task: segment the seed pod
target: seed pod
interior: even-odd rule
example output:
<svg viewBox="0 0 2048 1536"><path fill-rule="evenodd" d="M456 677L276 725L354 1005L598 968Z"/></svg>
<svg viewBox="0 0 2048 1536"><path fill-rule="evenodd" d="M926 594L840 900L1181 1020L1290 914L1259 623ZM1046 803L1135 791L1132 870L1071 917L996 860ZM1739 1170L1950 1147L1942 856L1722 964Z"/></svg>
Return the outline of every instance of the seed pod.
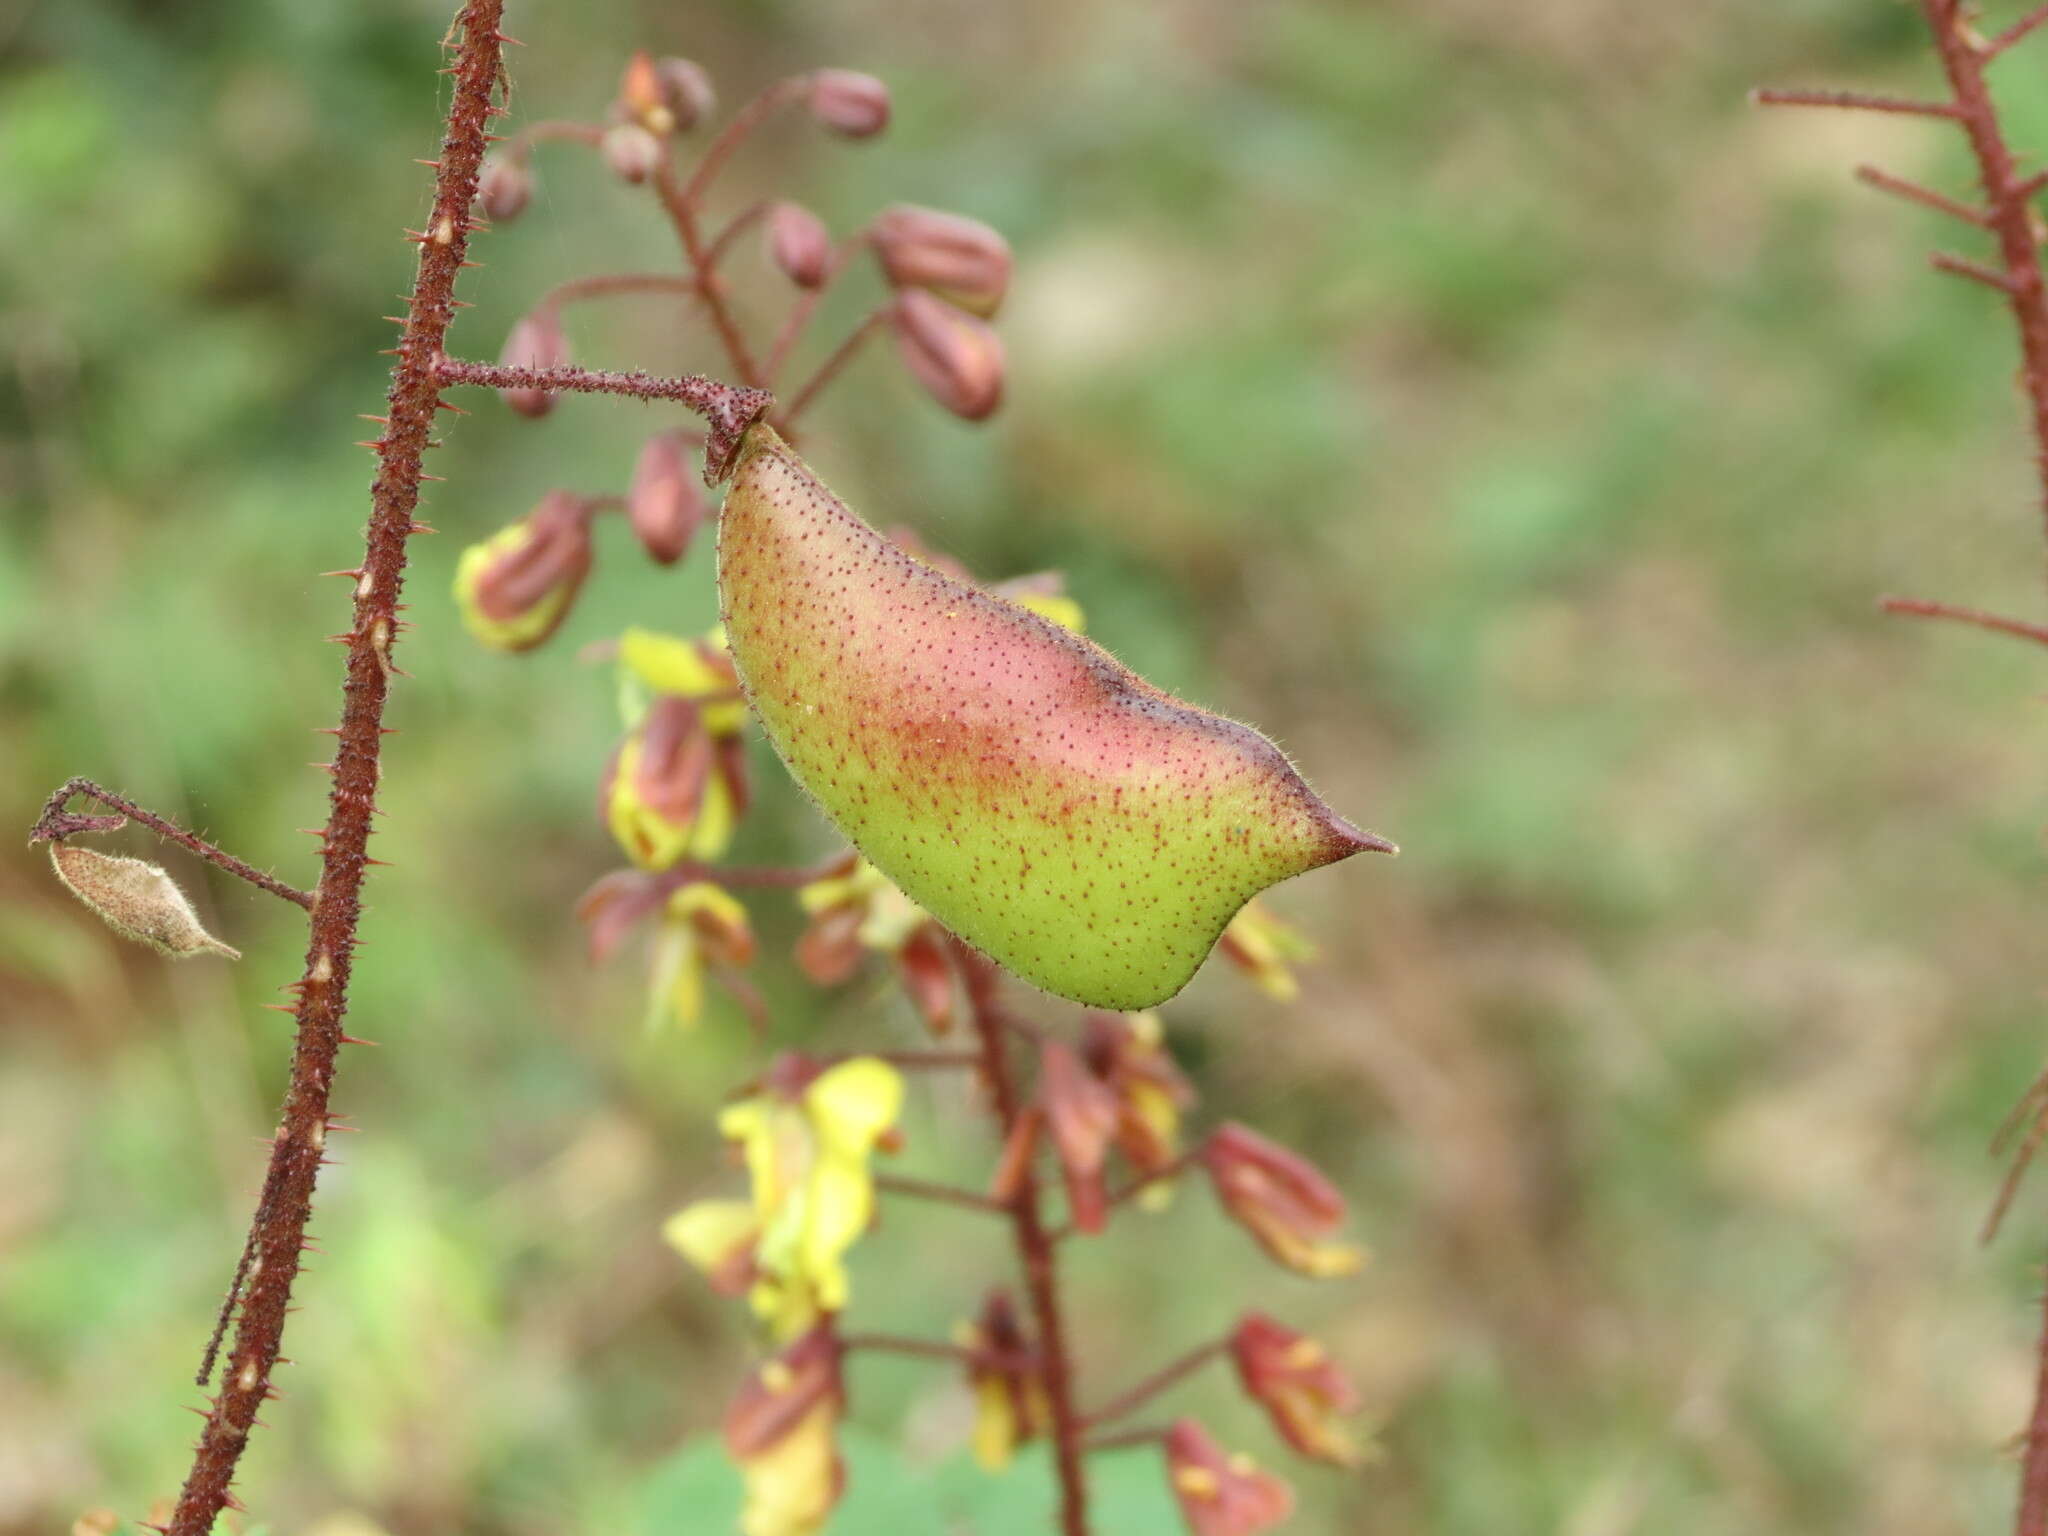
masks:
<svg viewBox="0 0 2048 1536"><path fill-rule="evenodd" d="M1012 256L1007 242L992 227L967 217L909 205L891 207L875 220L871 230L873 246L885 276L892 286L925 288L960 308L985 318L994 314L1005 296L1012 271Z"/></svg>
<svg viewBox="0 0 2048 1536"><path fill-rule="evenodd" d="M504 366L541 369L564 366L569 360L566 338L557 313L551 308L542 308L522 317L509 332L500 359ZM555 394L547 390L519 388L498 391L504 402L517 413L533 419L549 414L555 403Z"/></svg>
<svg viewBox="0 0 2048 1536"><path fill-rule="evenodd" d="M963 419L978 422L994 412L1002 398L1005 364L1001 341L984 321L955 308L920 288L905 288L897 294L888 314L903 363L938 403Z"/></svg>
<svg viewBox="0 0 2048 1536"><path fill-rule="evenodd" d="M487 157L480 171L478 198L485 215L494 222L507 222L517 217L527 207L532 191L532 174L527 166L511 155L494 154Z"/></svg>
<svg viewBox="0 0 2048 1536"><path fill-rule="evenodd" d="M241 953L207 933L186 896L165 869L138 859L104 854L62 842L51 843L51 863L61 881L116 932L177 958L212 952L233 960Z"/></svg>
<svg viewBox="0 0 2048 1536"><path fill-rule="evenodd" d="M885 83L870 74L838 69L822 69L812 76L808 106L816 121L839 136L859 139L879 134L890 120L890 96Z"/></svg>
<svg viewBox="0 0 2048 1536"><path fill-rule="evenodd" d="M649 438L640 452L626 499L629 522L635 534L650 556L662 565L673 564L685 554L708 509L707 499L690 465L687 446L679 435L665 432Z"/></svg>
<svg viewBox="0 0 2048 1536"><path fill-rule="evenodd" d="M645 182L659 166L666 151L652 132L637 123L624 123L605 130L599 150L609 168L628 184L637 185Z"/></svg>
<svg viewBox="0 0 2048 1536"><path fill-rule="evenodd" d="M779 270L800 288L815 289L823 283L831 265L832 243L829 231L821 219L802 205L788 201L777 201L767 215L768 246L772 260Z"/></svg>
<svg viewBox="0 0 2048 1536"><path fill-rule="evenodd" d="M862 853L929 915L1031 982L1082 1003L1124 1011L1151 1007L1182 988L1243 902L1272 883L1365 850L1393 847L1340 818L1310 790L1276 746L1252 729L1184 704L1145 683L1088 640L914 559L850 512L767 426L756 424L745 436L719 529L719 580L730 652L768 736L798 781Z"/></svg>

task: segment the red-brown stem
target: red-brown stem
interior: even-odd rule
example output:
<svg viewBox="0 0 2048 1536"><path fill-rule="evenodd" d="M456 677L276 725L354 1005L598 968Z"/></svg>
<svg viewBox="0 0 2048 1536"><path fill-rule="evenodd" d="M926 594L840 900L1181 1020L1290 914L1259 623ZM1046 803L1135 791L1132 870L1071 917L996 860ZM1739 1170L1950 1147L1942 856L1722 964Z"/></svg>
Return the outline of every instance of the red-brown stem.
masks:
<svg viewBox="0 0 2048 1536"><path fill-rule="evenodd" d="M776 112L800 99L810 85L810 76L806 74L784 78L765 88L737 111L707 148L681 192L682 200L692 208L700 206L713 181L734 152L757 128Z"/></svg>
<svg viewBox="0 0 2048 1536"><path fill-rule="evenodd" d="M1984 210L1972 207L1918 183L1893 175L1872 164L1858 165L1855 173L1858 179L1869 185L1981 228L1990 228L1990 216Z"/></svg>
<svg viewBox="0 0 2048 1536"><path fill-rule="evenodd" d="M768 411L774 399L763 390L733 386L702 376L658 377L639 372L612 372L569 366L540 369L486 364L441 356L432 362L428 376L440 385L474 385L482 387L619 394L647 400L657 399L681 402L705 417L708 427L705 478L714 481L721 476L746 428Z"/></svg>
<svg viewBox="0 0 2048 1536"><path fill-rule="evenodd" d="M87 779L74 776L52 794L31 831L30 842L58 840L81 832L114 830L122 817L146 827L162 838L183 847L225 871L269 893L310 910L313 904L313 896L274 878L190 832ZM64 809L73 797L88 798L122 813L114 818L72 815Z"/></svg>
<svg viewBox="0 0 2048 1536"><path fill-rule="evenodd" d="M706 252L708 268L705 277L710 277L710 269L715 269L739 237L765 216L772 203L766 198L750 204L729 219L709 243Z"/></svg>
<svg viewBox="0 0 2048 1536"><path fill-rule="evenodd" d="M973 1190L921 1180L890 1175L877 1175L873 1182L879 1192L952 1205L1007 1217L1011 1214L1009 1205Z"/></svg>
<svg viewBox="0 0 2048 1536"><path fill-rule="evenodd" d="M1157 1184L1178 1177L1201 1159L1207 1139L1184 1150L1166 1164L1150 1172L1142 1174L1106 1196L1105 1209L1113 1209L1126 1203ZM1069 1222L1050 1233L1054 1241L1062 1241L1073 1235L1077 1229Z"/></svg>
<svg viewBox="0 0 2048 1536"><path fill-rule="evenodd" d="M878 1333L864 1333L844 1336L841 1341L841 1348L848 1352L861 1351L889 1353L943 1360L957 1364L1011 1372L1028 1372L1036 1368L1036 1358L1030 1354L983 1349L941 1341Z"/></svg>
<svg viewBox="0 0 2048 1536"><path fill-rule="evenodd" d="M1038 1174L1027 1170L1009 1211L1033 1317L1042 1379L1047 1396L1055 1465L1060 1488L1060 1526L1063 1536L1089 1536L1086 1479L1071 1363L1063 1329L1054 1246L1042 1217ZM947 941L964 984L971 1018L983 1056L983 1073L1005 1142L1024 1107L1013 1070L998 992L1000 973L993 962L950 934Z"/></svg>
<svg viewBox="0 0 2048 1536"><path fill-rule="evenodd" d="M1988 221L1999 246L2003 293L2018 333L2022 363L2021 375L2030 410L2044 521L2048 530L2048 287L2041 268L2037 226L2029 202L2034 190L2019 173L1983 73L1990 59L2048 19L2038 9L1986 46L1970 30L1963 0L1920 0L1952 95L1953 110L1966 131L1987 202ZM2048 1301L2044 1303L2033 1408L2027 1429L2015 1526L2016 1536L2048 1536Z"/></svg>
<svg viewBox="0 0 2048 1536"><path fill-rule="evenodd" d="M1960 115L1954 102L1930 102L1850 91L1766 88L1754 91L1751 98L1757 105L1818 107L1952 118Z"/></svg>
<svg viewBox="0 0 2048 1536"><path fill-rule="evenodd" d="M840 344L824 361L808 381L795 393L787 407L778 412L774 420L778 429L788 428L819 393L835 378L872 334L886 321L889 311L886 305L865 316Z"/></svg>
<svg viewBox="0 0 2048 1536"><path fill-rule="evenodd" d="M772 344L765 367L767 387L772 387L782 368L830 288L846 270L857 253L869 243L872 233L864 228L842 242L835 250L823 278L817 287L806 291L798 297Z"/></svg>
<svg viewBox="0 0 2048 1536"><path fill-rule="evenodd" d="M269 1394L328 1130L330 1091L342 1030L380 762L384 705L394 670L391 653L398 627L398 601L439 391L433 367L454 312L453 291L465 260L472 203L495 93L502 82L500 22L504 0L468 0L457 21L462 33L437 171L434 208L420 239L419 261L388 396L388 419L375 445L378 459L363 565L355 593L333 780L304 971L298 985L297 1034L289 1081L257 1215L246 1292L218 1394L207 1412L192 1467L166 1529L170 1536L206 1536L231 1496L229 1487L258 1411Z"/></svg>
<svg viewBox="0 0 2048 1536"><path fill-rule="evenodd" d="M2036 29L2048 23L2048 5L2041 5L1992 39L1984 48L1984 57L1987 62L1995 58L2028 36Z"/></svg>
<svg viewBox="0 0 2048 1536"><path fill-rule="evenodd" d="M558 309L566 304L592 298L655 292L677 294L695 298L701 293L701 286L695 279L683 275L655 273L598 274L569 280L548 291L535 306L535 310Z"/></svg>
<svg viewBox="0 0 2048 1536"><path fill-rule="evenodd" d="M1908 616L1934 618L1956 621L2048 645L2048 626L2042 626L1970 608L1928 600L1888 597L1880 601L1880 608L1885 612Z"/></svg>
<svg viewBox="0 0 2048 1536"><path fill-rule="evenodd" d="M677 179L673 162L665 157L657 166L652 183L678 235L693 274L701 290L706 311L737 374L745 385L758 388L763 378L714 273L713 265L698 224L696 202Z"/></svg>
<svg viewBox="0 0 2048 1536"><path fill-rule="evenodd" d="M1127 1416L1225 1353L1229 1347L1228 1339L1216 1339L1199 1346L1137 1383L1102 1407L1084 1416L1080 1422L1085 1433Z"/></svg>
<svg viewBox="0 0 2048 1536"><path fill-rule="evenodd" d="M594 148L603 142L604 130L596 125L567 120L544 120L527 125L508 143L508 153L524 158L529 152L531 144L547 141L574 141Z"/></svg>
<svg viewBox="0 0 2048 1536"><path fill-rule="evenodd" d="M1170 1429L1164 1425L1151 1425L1101 1436L1088 1438L1083 1447L1088 1454L1157 1444L1164 1441Z"/></svg>

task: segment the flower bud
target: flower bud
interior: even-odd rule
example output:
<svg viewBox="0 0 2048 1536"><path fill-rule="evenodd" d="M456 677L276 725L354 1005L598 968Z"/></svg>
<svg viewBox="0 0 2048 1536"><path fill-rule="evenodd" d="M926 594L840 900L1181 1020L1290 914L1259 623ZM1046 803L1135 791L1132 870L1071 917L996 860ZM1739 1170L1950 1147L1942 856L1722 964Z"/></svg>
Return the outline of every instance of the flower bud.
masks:
<svg viewBox="0 0 2048 1536"><path fill-rule="evenodd" d="M111 855L53 840L50 848L52 867L62 882L116 932L178 959L208 952L239 960L241 953L208 934L183 891L163 868L137 859Z"/></svg>
<svg viewBox="0 0 2048 1536"><path fill-rule="evenodd" d="M844 1409L845 1394L840 1365L841 1347L828 1321L811 1328L752 1373L731 1402L723 1424L727 1451L740 1468L747 1487L741 1527L752 1536L806 1536L821 1529L843 1490L846 1476L837 1445L837 1426Z"/></svg>
<svg viewBox="0 0 2048 1536"><path fill-rule="evenodd" d="M585 926L588 957L593 966L607 962L639 922L664 904L666 898L661 881L655 875L635 869L616 871L601 878L580 898L574 913Z"/></svg>
<svg viewBox="0 0 2048 1536"><path fill-rule="evenodd" d="M1012 271L1012 252L1003 237L988 225L967 217L909 205L898 205L887 210L872 224L872 244L884 273L891 286L925 288L960 308L986 318L995 313L1005 295Z"/></svg>
<svg viewBox="0 0 2048 1536"><path fill-rule="evenodd" d="M528 313L515 323L508 335L499 361L506 367L542 369L564 366L570 361L566 339L558 313L550 306ZM500 390L500 396L509 407L520 414L532 418L546 416L555 404L555 393L541 389L516 388Z"/></svg>
<svg viewBox="0 0 2048 1536"><path fill-rule="evenodd" d="M970 1364L967 1375L976 1402L972 1444L975 1459L986 1471L1001 1472L1010 1465L1017 1447L1048 1432L1051 1408L1040 1373L1029 1364L1030 1343L1008 1294L998 1288L988 1293L979 1319L956 1330L956 1343L998 1359L983 1358Z"/></svg>
<svg viewBox="0 0 2048 1536"><path fill-rule="evenodd" d="M1287 1483L1257 1467L1248 1456L1226 1454L1198 1423L1184 1417L1168 1430L1164 1443L1171 1487L1193 1536L1254 1536L1287 1520L1295 1501Z"/></svg>
<svg viewBox="0 0 2048 1536"><path fill-rule="evenodd" d="M941 406L966 420L980 421L1000 405L1004 379L1004 354L1000 340L983 321L948 304L919 287L899 290L888 314L903 363Z"/></svg>
<svg viewBox="0 0 2048 1536"><path fill-rule="evenodd" d="M465 627L483 644L503 651L525 651L545 642L566 616L591 564L591 544L585 505L569 492L551 491L528 517L462 552L453 586Z"/></svg>
<svg viewBox="0 0 2048 1536"><path fill-rule="evenodd" d="M622 743L609 764L600 792L601 815L621 846L639 867L656 870L668 868L693 851L701 857L716 857L729 830L729 817L710 818L720 824L708 837L700 819L713 769L713 747L698 706L688 698L665 693L652 701L640 725Z"/></svg>
<svg viewBox="0 0 2048 1536"><path fill-rule="evenodd" d="M1119 1108L1114 1141L1124 1156L1142 1176L1166 1170L1178 1156L1181 1113L1194 1102L1194 1092L1166 1049L1163 1030L1156 1013L1126 1015L1092 1010L1084 1018L1082 1054L1091 1071L1112 1090ZM1170 1198L1171 1184L1164 1179L1144 1189L1140 1200L1156 1208Z"/></svg>
<svg viewBox="0 0 2048 1536"><path fill-rule="evenodd" d="M716 94L708 73L694 61L669 55L657 61L655 68L660 81L662 100L673 120L673 132L686 133L715 111Z"/></svg>
<svg viewBox="0 0 2048 1536"><path fill-rule="evenodd" d="M708 510L701 484L691 470L686 443L677 433L664 433L648 438L637 460L626 501L629 522L640 543L654 560L666 566L682 558Z"/></svg>
<svg viewBox="0 0 2048 1536"><path fill-rule="evenodd" d="M626 123L605 130L599 149L608 167L625 182L636 185L645 182L658 168L666 151L653 133L638 123Z"/></svg>
<svg viewBox="0 0 2048 1536"><path fill-rule="evenodd" d="M767 230L770 255L777 268L799 288L815 289L823 283L830 269L833 251L830 233L821 219L802 205L788 201L777 201L767 214Z"/></svg>
<svg viewBox="0 0 2048 1536"><path fill-rule="evenodd" d="M1243 1316L1228 1345L1244 1391L1267 1410L1282 1438L1300 1454L1348 1468L1362 1460L1358 1447L1337 1418L1357 1411L1358 1395L1318 1342L1258 1312Z"/></svg>
<svg viewBox="0 0 2048 1536"><path fill-rule="evenodd" d="M1201 1155L1221 1204L1275 1260L1303 1274L1322 1279L1352 1273L1364 1263L1362 1249L1322 1241L1344 1221L1347 1207L1339 1190L1306 1159L1234 1121L1213 1131Z"/></svg>
<svg viewBox="0 0 2048 1536"><path fill-rule="evenodd" d="M1063 1041L1052 1040L1042 1047L1039 1099L1066 1184L1070 1214L1077 1231L1098 1233L1106 1222L1108 1203L1103 1173L1107 1151L1118 1124L1119 1104L1112 1091L1088 1071L1078 1054Z"/></svg>
<svg viewBox="0 0 2048 1536"><path fill-rule="evenodd" d="M822 69L813 74L808 104L813 117L825 128L844 137L859 139L879 134L890 120L890 97L885 83L870 74L838 69Z"/></svg>
<svg viewBox="0 0 2048 1536"><path fill-rule="evenodd" d="M532 174L528 166L515 156L507 154L493 154L486 157L479 174L478 199L483 212L492 222L505 222L515 218L527 207L532 191Z"/></svg>

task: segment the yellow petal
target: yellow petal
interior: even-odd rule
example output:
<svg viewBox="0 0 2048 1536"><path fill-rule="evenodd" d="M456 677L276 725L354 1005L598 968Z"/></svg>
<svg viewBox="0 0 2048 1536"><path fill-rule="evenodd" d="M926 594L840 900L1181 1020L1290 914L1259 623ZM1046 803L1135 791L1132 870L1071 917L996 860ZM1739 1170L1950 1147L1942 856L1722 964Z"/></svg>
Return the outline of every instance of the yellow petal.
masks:
<svg viewBox="0 0 2048 1536"><path fill-rule="evenodd" d="M686 1028L696 1025L701 1018L703 997L702 963L696 942L687 924L665 920L655 939L653 972L650 983L647 1022L649 1029L657 1029L671 1017Z"/></svg>
<svg viewBox="0 0 2048 1536"><path fill-rule="evenodd" d="M814 1080L804 1095L804 1107L827 1154L865 1156L882 1133L894 1124L900 1112L904 1093L903 1076L892 1066L876 1057L857 1057L832 1067Z"/></svg>
<svg viewBox="0 0 2048 1536"><path fill-rule="evenodd" d="M839 1472L835 1434L838 1405L829 1401L820 1404L792 1431L760 1454L740 1460L746 1488L740 1527L745 1536L811 1536L822 1528L838 1496Z"/></svg>
<svg viewBox="0 0 2048 1536"><path fill-rule="evenodd" d="M729 691L734 684L709 663L692 640L636 627L627 629L620 639L619 654L622 664L650 688L690 698Z"/></svg>
<svg viewBox="0 0 2048 1536"><path fill-rule="evenodd" d="M758 1231L758 1221L750 1202L731 1200L707 1200L693 1203L669 1218L662 1227L663 1238L693 1265L708 1274L717 1270L733 1253L754 1239Z"/></svg>
<svg viewBox="0 0 2048 1536"><path fill-rule="evenodd" d="M999 1376L982 1376L974 1385L976 1410L972 1436L972 1450L977 1463L989 1472L1002 1472L1010 1465L1019 1436L1014 1399L1008 1386Z"/></svg>
<svg viewBox="0 0 2048 1536"><path fill-rule="evenodd" d="M1085 630L1085 618L1081 605L1070 597L1058 594L1027 594L1011 597L1011 601L1017 605L1035 613L1068 630L1079 633Z"/></svg>

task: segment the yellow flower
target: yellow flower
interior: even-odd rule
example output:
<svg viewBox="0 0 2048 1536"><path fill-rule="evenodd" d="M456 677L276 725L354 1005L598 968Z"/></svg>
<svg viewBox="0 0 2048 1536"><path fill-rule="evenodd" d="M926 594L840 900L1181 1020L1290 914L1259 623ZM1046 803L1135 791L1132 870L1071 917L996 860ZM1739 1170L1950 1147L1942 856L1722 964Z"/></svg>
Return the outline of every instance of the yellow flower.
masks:
<svg viewBox="0 0 2048 1536"><path fill-rule="evenodd" d="M465 549L458 562L453 590L465 628L480 642L497 650L522 651L536 647L553 633L567 613L588 570L591 556L587 509L576 497L560 491L550 493L528 517L504 528L485 541Z"/></svg>
<svg viewBox="0 0 2048 1536"><path fill-rule="evenodd" d="M1062 593L1052 592L1020 592L1011 596L1010 600L1064 628L1080 634L1085 628L1084 614L1078 602Z"/></svg>
<svg viewBox="0 0 2048 1536"><path fill-rule="evenodd" d="M821 1529L844 1488L844 1471L836 1441L837 1425L845 1407L839 1344L828 1323L809 1329L761 1366L744 1383L727 1410L723 1426L726 1448L742 1472L746 1490L740 1523L744 1536L810 1536Z"/></svg>
<svg viewBox="0 0 2048 1536"><path fill-rule="evenodd" d="M755 944L744 906L727 891L711 882L696 882L680 887L668 897L654 943L652 978L650 982L648 1024L652 1029L671 1017L686 1028L700 1021L704 1002L704 976L707 965L733 972L751 961Z"/></svg>
<svg viewBox="0 0 2048 1536"><path fill-rule="evenodd" d="M1290 966L1313 959L1317 951L1307 938L1256 899L1246 903L1224 931L1218 946L1227 958L1250 974L1255 983L1268 995L1282 1002L1294 1001L1300 988Z"/></svg>
<svg viewBox="0 0 2048 1536"><path fill-rule="evenodd" d="M686 858L706 863L724 854L749 797L742 731L746 711L720 629L694 640L633 628L620 639L620 705L630 729L607 771L601 798L605 823L622 848L642 868L663 870Z"/></svg>
<svg viewBox="0 0 2048 1536"><path fill-rule="evenodd" d="M947 1034L953 1021L954 980L940 927L870 863L850 854L834 872L799 889L799 901L810 920L796 947L797 960L807 976L821 986L847 981L857 970L864 950L891 955L904 988L934 1033Z"/></svg>
<svg viewBox="0 0 2048 1536"><path fill-rule="evenodd" d="M728 654L722 625L693 640L631 626L622 634L619 647L624 682L657 692L705 702L703 719L706 730L715 736L739 734L748 710L738 691L737 677ZM628 717L639 713L628 704Z"/></svg>
<svg viewBox="0 0 2048 1536"><path fill-rule="evenodd" d="M771 1069L764 1092L726 1107L718 1121L723 1135L741 1146L751 1183L756 1236L751 1304L781 1339L794 1336L824 1314L844 1308L850 1287L842 1259L872 1220L875 1195L869 1161L877 1142L898 1118L904 1093L900 1073L877 1057L855 1058L814 1074L802 1058L786 1054Z"/></svg>

